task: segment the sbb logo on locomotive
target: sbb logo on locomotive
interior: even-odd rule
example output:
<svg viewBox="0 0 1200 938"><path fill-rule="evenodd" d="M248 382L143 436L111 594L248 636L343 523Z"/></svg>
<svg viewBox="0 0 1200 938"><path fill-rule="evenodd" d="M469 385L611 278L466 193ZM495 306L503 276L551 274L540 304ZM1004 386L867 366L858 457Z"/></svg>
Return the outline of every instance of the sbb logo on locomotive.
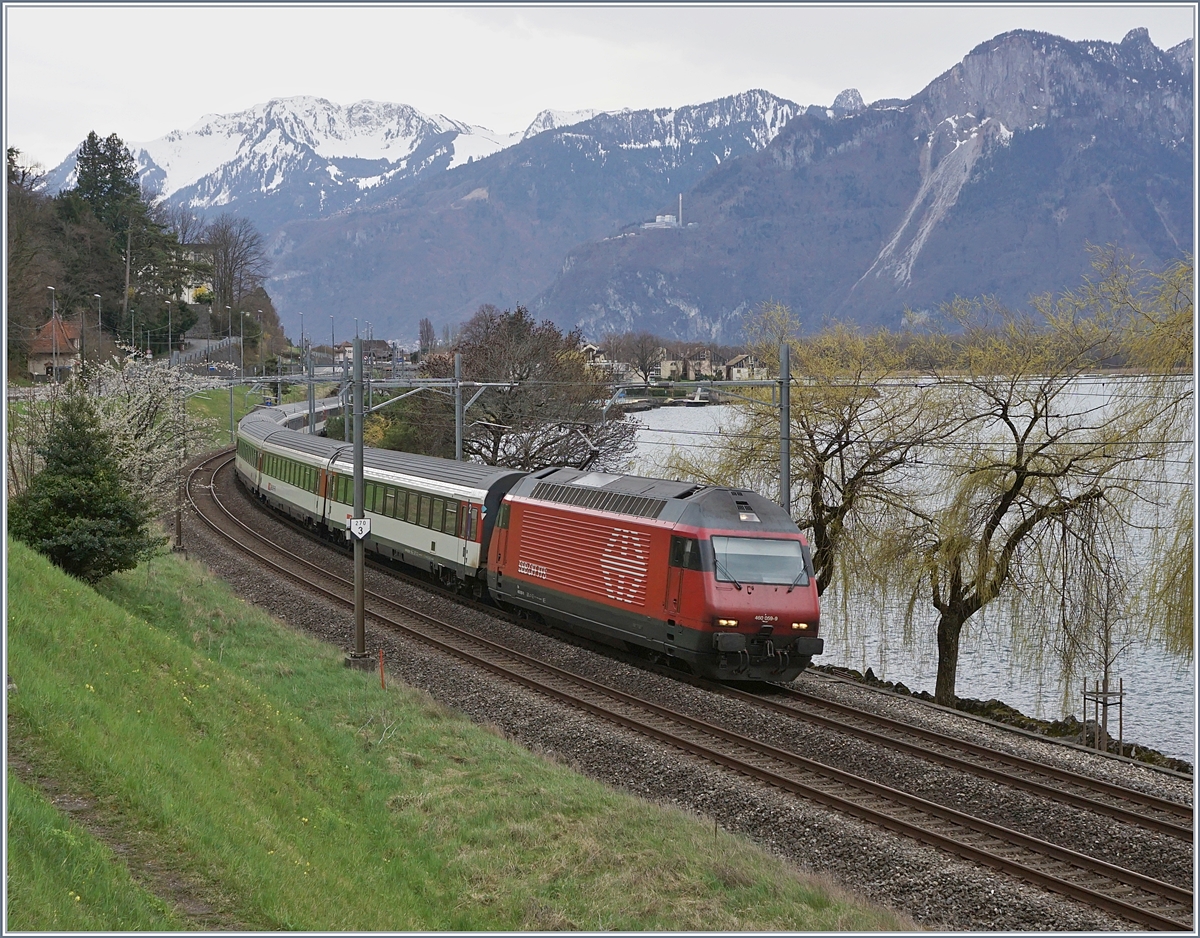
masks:
<svg viewBox="0 0 1200 938"><path fill-rule="evenodd" d="M536 577L543 579L548 579L548 572L546 566L531 563L523 560L518 562L518 572L524 575Z"/></svg>

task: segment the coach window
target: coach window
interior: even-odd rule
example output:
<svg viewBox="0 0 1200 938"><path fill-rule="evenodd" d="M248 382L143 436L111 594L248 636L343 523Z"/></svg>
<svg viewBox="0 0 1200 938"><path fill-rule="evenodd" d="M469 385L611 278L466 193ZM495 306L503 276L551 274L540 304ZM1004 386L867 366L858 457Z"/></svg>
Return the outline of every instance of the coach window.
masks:
<svg viewBox="0 0 1200 938"><path fill-rule="evenodd" d="M447 501L445 508L445 517L442 529L443 533L455 535L457 531L457 523L458 503L453 501Z"/></svg>
<svg viewBox="0 0 1200 938"><path fill-rule="evenodd" d="M415 525L418 520L419 497L418 493L409 491L408 495L407 518L407 522Z"/></svg>
<svg viewBox="0 0 1200 938"><path fill-rule="evenodd" d="M426 528L430 527L430 515L432 499L431 496L422 494L420 497L420 508L419 525Z"/></svg>
<svg viewBox="0 0 1200 938"><path fill-rule="evenodd" d="M442 531L444 508L444 500L440 498L433 499L432 516L428 526L438 532Z"/></svg>
<svg viewBox="0 0 1200 938"><path fill-rule="evenodd" d="M384 507L384 514L390 517L395 517L396 497L396 493L394 488L388 487L385 492Z"/></svg>
<svg viewBox="0 0 1200 938"><path fill-rule="evenodd" d="M375 495L375 483L366 483L364 495L364 510L370 511L374 511L373 507L373 502Z"/></svg>
<svg viewBox="0 0 1200 938"><path fill-rule="evenodd" d="M470 506L468 513L467 540L476 541L478 527L479 509L475 506Z"/></svg>

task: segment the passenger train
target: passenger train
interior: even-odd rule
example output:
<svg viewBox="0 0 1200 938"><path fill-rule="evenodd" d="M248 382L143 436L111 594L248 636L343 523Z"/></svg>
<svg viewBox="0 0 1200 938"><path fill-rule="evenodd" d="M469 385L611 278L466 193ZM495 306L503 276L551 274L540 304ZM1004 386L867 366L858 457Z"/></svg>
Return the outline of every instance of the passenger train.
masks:
<svg viewBox="0 0 1200 938"><path fill-rule="evenodd" d="M364 513L372 522L364 546L370 553L426 571L450 587L541 616L546 622L612 645L640 651L699 675L726 681L792 681L822 650L817 592L809 546L786 512L755 492L560 467L529 472L363 447ZM326 536L347 537L353 510L353 446L290 428L306 423L307 411L269 407L249 414L238 426L236 470L248 490L266 503ZM317 419L337 410L337 401L322 401Z"/></svg>

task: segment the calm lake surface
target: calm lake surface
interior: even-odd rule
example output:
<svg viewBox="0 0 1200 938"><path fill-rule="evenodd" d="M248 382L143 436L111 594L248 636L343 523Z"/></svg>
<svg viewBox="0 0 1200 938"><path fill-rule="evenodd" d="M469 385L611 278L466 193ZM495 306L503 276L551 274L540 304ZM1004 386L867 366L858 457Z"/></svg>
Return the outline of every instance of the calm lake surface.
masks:
<svg viewBox="0 0 1200 938"><path fill-rule="evenodd" d="M1124 677L1125 698L1124 738L1194 763L1196 747L1195 662L1174 658L1151 643L1136 643L1119 657L1114 677ZM879 679L902 682L912 690L933 692L936 670L935 619L932 614L919 625L910 640L905 639L899 615L880 615L876 608L857 608L851 596L846 603L826 601L822 609L822 633L827 644L819 662L864 671L870 666ZM969 621L962 638L957 684L958 696L984 699L997 698L1027 714L1053 720L1071 713L1081 716L1081 687L1074 686L1065 705L1061 680L1052 664L1039 673L1030 673L1015 663L1003 614ZM704 407L665 407L633 415L643 424L630 471L652 476L661 474L660 466L674 447L701 450L722 446L721 430L727 435L737 410L728 404ZM1117 713L1110 710L1109 732L1117 733ZM1180 467L1180 479L1188 479L1191 468Z"/></svg>

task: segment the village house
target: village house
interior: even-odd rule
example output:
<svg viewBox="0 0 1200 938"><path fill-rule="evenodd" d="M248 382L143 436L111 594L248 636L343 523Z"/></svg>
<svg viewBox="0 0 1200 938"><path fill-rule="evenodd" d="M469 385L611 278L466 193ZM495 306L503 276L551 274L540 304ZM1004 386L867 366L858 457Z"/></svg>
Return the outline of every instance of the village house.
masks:
<svg viewBox="0 0 1200 938"><path fill-rule="evenodd" d="M764 380L769 377L767 370L755 356L748 354L741 354L726 362L724 368L725 380L734 381Z"/></svg>
<svg viewBox="0 0 1200 938"><path fill-rule="evenodd" d="M722 378L724 374L723 368L714 362L711 351L706 348L689 353L680 358L668 358L667 350L663 348L659 366L659 379L664 380L679 380L690 381Z"/></svg>
<svg viewBox="0 0 1200 938"><path fill-rule="evenodd" d="M56 315L40 329L33 342L27 359L29 374L35 379L60 381L74 373L81 363L80 346L80 329L77 323L64 321L60 316Z"/></svg>

